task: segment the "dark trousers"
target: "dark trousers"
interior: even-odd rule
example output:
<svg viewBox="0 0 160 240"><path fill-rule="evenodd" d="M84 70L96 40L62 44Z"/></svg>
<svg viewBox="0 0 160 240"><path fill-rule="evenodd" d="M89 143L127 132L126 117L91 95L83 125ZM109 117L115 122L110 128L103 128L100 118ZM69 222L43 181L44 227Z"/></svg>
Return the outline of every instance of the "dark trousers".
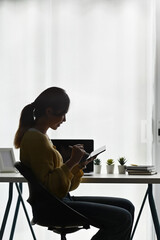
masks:
<svg viewBox="0 0 160 240"><path fill-rule="evenodd" d="M92 225L100 229L99 230L94 236L93 236L91 240L129 240L133 223L134 215L134 207L132 203L128 200L122 198L104 197L73 197L70 199L64 199L65 202L71 207L77 211L81 213L89 219L90 219Z"/></svg>

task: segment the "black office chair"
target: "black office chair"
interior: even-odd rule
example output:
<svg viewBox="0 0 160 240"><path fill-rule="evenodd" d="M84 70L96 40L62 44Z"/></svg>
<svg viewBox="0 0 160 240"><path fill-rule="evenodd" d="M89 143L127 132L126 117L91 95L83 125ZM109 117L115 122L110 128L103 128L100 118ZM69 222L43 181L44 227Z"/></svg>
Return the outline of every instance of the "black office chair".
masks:
<svg viewBox="0 0 160 240"><path fill-rule="evenodd" d="M37 225L48 227L48 230L52 230L52 231L61 235L61 240L66 240L66 234L75 232L81 229L86 229L90 228L89 220L87 218L70 207L62 201L48 192L36 179L34 175L31 170L22 163L21 162L17 162L16 161L15 166L18 170L25 178L27 180L29 189L29 197L27 201L28 201L32 208L33 217L32 224L39 224Z"/></svg>

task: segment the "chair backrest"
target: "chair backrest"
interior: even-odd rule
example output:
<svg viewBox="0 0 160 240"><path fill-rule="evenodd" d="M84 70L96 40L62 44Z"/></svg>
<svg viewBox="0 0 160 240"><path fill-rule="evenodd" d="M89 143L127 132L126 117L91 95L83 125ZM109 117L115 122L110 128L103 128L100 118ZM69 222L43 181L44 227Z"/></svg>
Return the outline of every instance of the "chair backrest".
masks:
<svg viewBox="0 0 160 240"><path fill-rule="evenodd" d="M32 208L33 215L33 219L34 223L44 226L50 227L53 226L73 226L77 225L78 226L82 226L87 229L89 228L89 221L86 217L81 214L77 212L66 204L61 200L55 196L50 193L43 185L38 182L31 170L27 167L21 162L17 162L16 161L15 166L18 170L24 177L27 180L29 189L29 197L27 201L29 202Z"/></svg>

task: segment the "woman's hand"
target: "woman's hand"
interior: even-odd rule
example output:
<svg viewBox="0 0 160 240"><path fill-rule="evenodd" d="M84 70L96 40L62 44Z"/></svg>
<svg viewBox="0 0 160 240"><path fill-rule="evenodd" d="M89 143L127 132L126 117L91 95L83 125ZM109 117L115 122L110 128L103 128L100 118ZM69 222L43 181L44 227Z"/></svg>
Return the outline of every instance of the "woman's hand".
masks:
<svg viewBox="0 0 160 240"><path fill-rule="evenodd" d="M80 165L82 169L86 167L86 165L95 160L93 159L96 159L97 155L93 157L92 157L85 161L80 163Z"/></svg>
<svg viewBox="0 0 160 240"><path fill-rule="evenodd" d="M77 144L73 146L72 147L72 151L71 156L69 160L65 162L65 164L70 170L81 161L82 158L86 153L82 144Z"/></svg>

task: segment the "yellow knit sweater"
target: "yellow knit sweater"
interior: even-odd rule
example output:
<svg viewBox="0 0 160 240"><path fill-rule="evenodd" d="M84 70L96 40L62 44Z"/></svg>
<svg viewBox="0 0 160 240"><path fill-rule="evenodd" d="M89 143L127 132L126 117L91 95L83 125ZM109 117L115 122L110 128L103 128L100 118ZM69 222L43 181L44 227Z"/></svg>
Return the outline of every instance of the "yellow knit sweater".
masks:
<svg viewBox="0 0 160 240"><path fill-rule="evenodd" d="M46 135L42 134L41 132L30 129L24 135L21 142L20 151L20 160L27 166L32 169L33 172L39 181L53 194L60 198L65 197L68 192L75 189L79 186L83 172L77 164L71 172L63 162L62 156L60 154L52 144Z"/></svg>

